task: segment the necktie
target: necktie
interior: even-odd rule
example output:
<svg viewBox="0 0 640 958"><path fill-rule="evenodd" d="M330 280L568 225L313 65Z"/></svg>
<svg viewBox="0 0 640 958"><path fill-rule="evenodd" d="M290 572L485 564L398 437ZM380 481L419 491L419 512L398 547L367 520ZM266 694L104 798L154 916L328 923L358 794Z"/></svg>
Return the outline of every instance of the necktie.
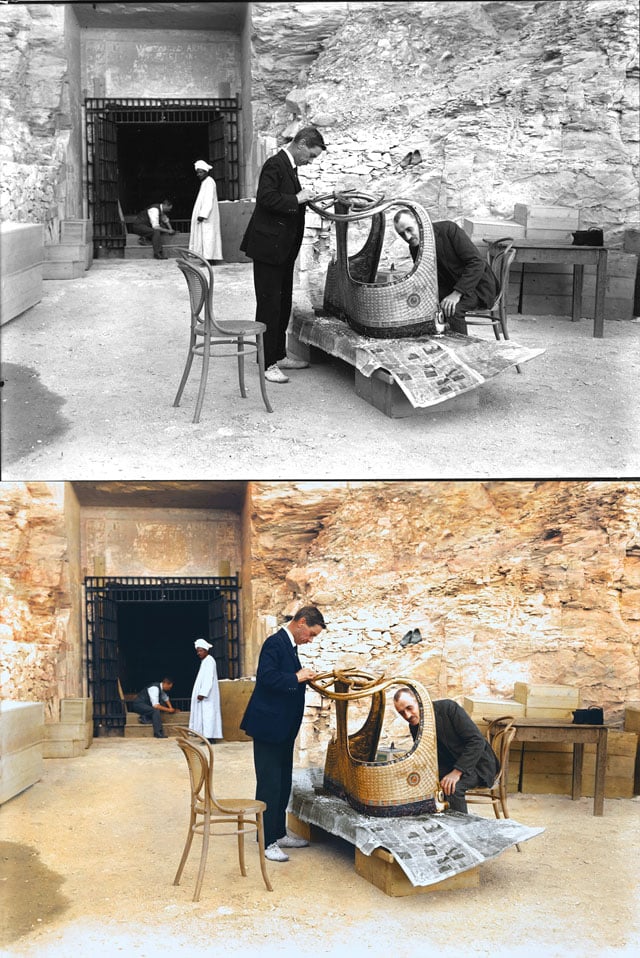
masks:
<svg viewBox="0 0 640 958"><path fill-rule="evenodd" d="M297 168L298 167L294 167L294 179L296 187L297 192L301 191L301 186L298 175Z"/></svg>

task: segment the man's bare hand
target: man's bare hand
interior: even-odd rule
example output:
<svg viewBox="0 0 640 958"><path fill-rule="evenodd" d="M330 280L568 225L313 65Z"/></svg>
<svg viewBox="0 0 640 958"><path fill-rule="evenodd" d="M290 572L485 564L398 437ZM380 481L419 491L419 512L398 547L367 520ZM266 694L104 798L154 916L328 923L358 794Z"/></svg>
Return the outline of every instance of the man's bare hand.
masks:
<svg viewBox="0 0 640 958"><path fill-rule="evenodd" d="M452 795L455 791L456 785L462 775L461 771L457 769L454 769L442 778L440 783L445 795Z"/></svg>
<svg viewBox="0 0 640 958"><path fill-rule="evenodd" d="M305 188L300 191L296 196L297 201L299 205L307 202L312 199L313 193L309 190Z"/></svg>
<svg viewBox="0 0 640 958"><path fill-rule="evenodd" d="M317 674L314 670L304 667L297 672L296 676L299 683L311 680L313 680Z"/></svg>
<svg viewBox="0 0 640 958"><path fill-rule="evenodd" d="M461 293L455 290L441 300L440 304L444 313L446 318L451 319L455 312L456 307L461 297Z"/></svg>

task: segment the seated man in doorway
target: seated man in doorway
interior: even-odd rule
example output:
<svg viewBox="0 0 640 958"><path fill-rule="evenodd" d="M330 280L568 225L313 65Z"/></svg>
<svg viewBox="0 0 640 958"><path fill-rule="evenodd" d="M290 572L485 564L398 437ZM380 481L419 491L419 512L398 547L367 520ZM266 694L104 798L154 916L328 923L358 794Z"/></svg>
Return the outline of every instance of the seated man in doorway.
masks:
<svg viewBox="0 0 640 958"><path fill-rule="evenodd" d="M467 813L466 789L492 785L499 770L499 762L490 745L468 714L452 699L433 700L435 721L440 783L451 810ZM401 687L394 695L395 710L409 723L409 728L414 741L417 736L420 723L420 708L414 692L409 687Z"/></svg>
<svg viewBox="0 0 640 958"><path fill-rule="evenodd" d="M141 237L140 241L141 245L146 245L145 241L151 239L154 258L159 259L166 259L163 249L162 233L173 235L175 232L167 214L173 207L172 200L165 199L160 203L154 204L137 214L136 219L129 225L129 230Z"/></svg>
<svg viewBox="0 0 640 958"><path fill-rule="evenodd" d="M152 724L154 737L159 738L167 738L163 730L161 712L174 713L180 710L172 706L168 693L173 688L173 679L169 677L164 677L161 682L154 683L142 689L130 705L130 710L140 715L140 724Z"/></svg>
<svg viewBox="0 0 640 958"><path fill-rule="evenodd" d="M440 305L452 330L466 334L465 312L475 309L492 307L498 292L498 282L490 267L465 232L452 221L445 220L432 223L434 233ZM413 214L408 208L402 208L394 216L394 229L408 244L412 258L415 263L419 248L419 226Z"/></svg>

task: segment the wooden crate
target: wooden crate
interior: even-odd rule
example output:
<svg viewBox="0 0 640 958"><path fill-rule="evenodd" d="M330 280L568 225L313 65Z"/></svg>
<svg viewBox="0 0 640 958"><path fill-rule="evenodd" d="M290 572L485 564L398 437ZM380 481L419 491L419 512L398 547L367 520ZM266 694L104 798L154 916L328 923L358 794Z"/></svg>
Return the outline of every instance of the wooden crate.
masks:
<svg viewBox="0 0 640 958"><path fill-rule="evenodd" d="M61 700L60 707L60 721L63 723L85 723L93 720L93 703L91 698L66 698Z"/></svg>
<svg viewBox="0 0 640 958"><path fill-rule="evenodd" d="M624 717L624 730L630 732L640 732L640 706L632 705L625 706Z"/></svg>
<svg viewBox="0 0 640 958"><path fill-rule="evenodd" d="M573 758L573 748L570 744L556 743L535 743L527 742L524 749L523 762L522 791L526 793L571 794ZM608 733L608 743L605 776L605 798L631 798L635 792L635 776L638 734L610 729ZM585 744L584 751L582 786L582 796L592 797L594 788L596 744Z"/></svg>
<svg viewBox="0 0 640 958"><path fill-rule="evenodd" d="M383 849L378 848L368 856L363 854L359 849L355 847L355 861L354 865L356 873L380 889L389 896L397 897L451 890L476 887L480 884L479 866L427 886L414 886L391 854Z"/></svg>
<svg viewBox="0 0 640 958"><path fill-rule="evenodd" d="M526 232L526 239L535 240L552 244L557 244L572 245L573 239L573 230L570 228L539 228L527 227Z"/></svg>
<svg viewBox="0 0 640 958"><path fill-rule="evenodd" d="M83 245L92 242L92 224L90 220L62 220L60 230L60 238L62 243L75 243Z"/></svg>
<svg viewBox="0 0 640 958"><path fill-rule="evenodd" d="M459 410L479 407L479 390L474 389L460 395L452 397L438 404L422 408L417 408L413 406L400 387L390 374L380 369L374 371L371 376L366 377L355 368L354 373L354 388L356 395L364 400L390 418L404 418L415 416L440 414L452 408Z"/></svg>
<svg viewBox="0 0 640 958"><path fill-rule="evenodd" d="M523 704L512 700L502 700L470 696L463 698L463 708L470 716L474 721L486 718L491 720L497 718L508 715L516 717L525 715L525 708Z"/></svg>
<svg viewBox="0 0 640 958"><path fill-rule="evenodd" d="M573 231L580 228L581 211L573 208L558 206L548 206L525 204L514 204L514 220L525 227L528 237L530 229L557 230L568 230Z"/></svg>
<svg viewBox="0 0 640 958"><path fill-rule="evenodd" d="M2 702L0 706L0 804L4 803L42 778L43 762L44 708L43 703Z"/></svg>
<svg viewBox="0 0 640 958"><path fill-rule="evenodd" d="M462 227L474 243L481 243L486 239L491 242L504 237L519 238L525 238L525 227L513 220L489 219L464 218Z"/></svg>
<svg viewBox="0 0 640 958"><path fill-rule="evenodd" d="M5 324L40 301L43 293L43 270L44 250L42 225L38 224L7 223L0 224L0 262L2 269L0 284L0 323Z"/></svg>
<svg viewBox="0 0 640 958"><path fill-rule="evenodd" d="M514 698L525 706L525 716L530 717L542 717L564 719L572 719L574 709L579 708L581 700L580 690L566 685L546 685L518 682L514 683Z"/></svg>

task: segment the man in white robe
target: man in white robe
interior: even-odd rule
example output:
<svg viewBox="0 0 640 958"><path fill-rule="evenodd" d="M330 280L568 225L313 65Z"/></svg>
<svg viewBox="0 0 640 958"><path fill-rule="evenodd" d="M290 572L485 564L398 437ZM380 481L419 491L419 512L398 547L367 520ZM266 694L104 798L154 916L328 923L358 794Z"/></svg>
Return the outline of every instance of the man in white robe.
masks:
<svg viewBox="0 0 640 958"><path fill-rule="evenodd" d="M201 661L200 668L195 681L192 693L189 728L205 737L210 741L223 738L219 689L215 659L208 653L212 646L200 637L194 643L197 655Z"/></svg>
<svg viewBox="0 0 640 958"><path fill-rule="evenodd" d="M203 160L199 160L194 164L196 173L201 182L200 189L192 212L189 249L210 261L217 260L222 260L222 249L219 212L215 179L209 173L213 167Z"/></svg>

